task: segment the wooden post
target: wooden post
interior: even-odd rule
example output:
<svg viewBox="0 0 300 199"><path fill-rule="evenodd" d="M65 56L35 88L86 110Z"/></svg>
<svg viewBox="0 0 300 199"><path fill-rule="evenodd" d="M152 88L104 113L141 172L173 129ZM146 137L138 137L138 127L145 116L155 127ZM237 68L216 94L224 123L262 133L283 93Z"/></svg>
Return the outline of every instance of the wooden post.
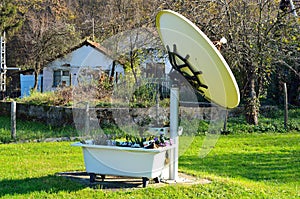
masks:
<svg viewBox="0 0 300 199"><path fill-rule="evenodd" d="M288 101L287 86L285 82L284 84L284 125L285 129L287 129L288 117Z"/></svg>
<svg viewBox="0 0 300 199"><path fill-rule="evenodd" d="M17 102L13 101L11 103L11 138L14 140L16 140L17 135L16 134L16 103Z"/></svg>

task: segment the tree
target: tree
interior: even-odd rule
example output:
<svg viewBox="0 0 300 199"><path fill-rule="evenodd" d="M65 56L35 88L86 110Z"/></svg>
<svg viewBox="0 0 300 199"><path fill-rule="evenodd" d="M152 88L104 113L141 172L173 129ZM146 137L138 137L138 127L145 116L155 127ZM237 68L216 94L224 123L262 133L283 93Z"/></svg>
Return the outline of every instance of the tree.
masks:
<svg viewBox="0 0 300 199"><path fill-rule="evenodd" d="M209 0L205 1L178 1L166 2L162 4L162 8L168 8L179 12L184 15L197 25L213 41L218 40L224 36L227 38L228 42L222 49L222 53L232 69L238 82L241 91L242 101L245 105L245 113L246 119L249 124L257 125L260 103L261 99L267 95L267 89L271 81L270 75L275 71L277 66L276 62L284 63L290 70L294 70L297 62L299 66L299 46L299 38L299 25L290 26L286 23L283 25L278 18L281 12L279 8L280 0L275 1L273 0L253 0L249 1L231 0ZM281 35L285 32L285 37L278 37L278 29L282 31ZM289 43L282 46L284 38L288 38Z"/></svg>
<svg viewBox="0 0 300 199"><path fill-rule="evenodd" d="M146 57L157 56L152 54L147 50L152 49L160 49L160 48L157 36L154 33L153 29L147 28L138 28L136 29L122 32L111 37L103 42L103 44L106 48L110 50L110 51L114 57L114 59L118 60L123 63L125 71L128 75L132 75L135 83L138 84L138 79L140 75L141 71L140 65L146 60Z"/></svg>
<svg viewBox="0 0 300 199"><path fill-rule="evenodd" d="M4 32L10 33L10 32L18 29L21 25L23 21L22 15L20 15L20 11L19 11L17 6L13 4L13 0L3 0L0 4L0 11L1 9L0 16L0 34L2 34Z"/></svg>
<svg viewBox="0 0 300 199"><path fill-rule="evenodd" d="M35 82L33 90L36 90L38 85L38 76L41 71L43 66L57 56L67 50L67 48L77 43L78 41L78 36L73 27L68 22L69 12L61 2L57 0L53 1L44 0L46 1L26 1L22 2L23 9L26 10L25 15L26 19L22 28L22 32L20 32L13 43L17 43L19 50L19 54L13 55L16 57L22 56L22 59L15 59L20 62L15 62L24 67L28 66L31 67L33 66L35 78Z"/></svg>
<svg viewBox="0 0 300 199"><path fill-rule="evenodd" d="M278 30L283 30L283 28L279 18L280 14L278 7L278 2L270 1L257 1L253 3L244 1L241 5L243 6L231 5L231 10L236 12L231 12L230 16L236 16L231 18L234 25L230 27L231 31L229 37L231 41L229 45L233 51L229 51L229 57L233 60L241 60L237 63L239 64L240 72L245 75L243 86L243 94L245 102L246 114L246 119L248 123L257 125L260 102L267 94L267 89L271 82L271 74L276 71L278 64L274 63L284 61L283 53L285 52L289 52L292 48L295 53L296 50L296 45L286 45L284 50L280 47L283 43L278 34ZM293 59L297 58L296 54L292 53L289 59ZM286 33L291 36L291 32Z"/></svg>
<svg viewBox="0 0 300 199"><path fill-rule="evenodd" d="M146 28L149 26L153 27L155 16L153 9L155 4L150 1L130 0L117 0L119 1L111 0L106 1L92 0L83 2L77 1L73 7L74 11L80 9L83 16L77 16L80 21L86 22L91 27L85 27L79 24L79 29L84 31L89 30L82 35L91 35L92 22L94 19L94 30L95 40L98 41L112 52L114 59L122 61L125 67L125 71L133 76L134 82L138 82L138 78L140 71L139 66L145 53L144 49L149 48L151 43L154 47L157 43L157 39L155 42L153 34L154 32Z"/></svg>
<svg viewBox="0 0 300 199"><path fill-rule="evenodd" d="M76 38L78 33L82 38L91 34L93 28L97 41L101 43L111 36L132 31L131 42L127 42L127 50L120 54L120 49L116 51L126 64L127 68L134 76L138 76L139 65L142 52L140 44L138 48L135 43L140 39L143 34L134 32L138 27L147 28L155 26L155 16L158 10L165 9L171 9L184 15L197 25L213 42L225 36L229 42L222 47L222 53L232 69L240 88L242 98L242 102L245 106L245 113L247 121L251 124L257 124L260 104L262 99L268 96L280 96L278 86L269 90L271 81L281 80L289 83L293 91L290 96L296 99L299 86L299 18L295 18L289 9L281 8L280 3L284 0L223 0L187 1L177 0L171 1L155 0L151 1L143 0L110 0L106 1L98 0L90 0L82 1L78 0L64 1L35 0L31 3L27 0L13 0L19 4L18 9L24 13L27 20L24 24L22 31L16 35L20 38L10 46L17 47L13 51L19 50L14 57L10 56L13 61L22 65L36 65L37 70L40 61L42 66L50 59L64 50L66 46L76 40L64 38ZM299 10L299 4L295 9ZM92 27L92 19L95 23Z"/></svg>
<svg viewBox="0 0 300 199"><path fill-rule="evenodd" d="M297 46L291 42L282 48L283 43L281 39L288 37L297 38L297 32L299 38L299 28L291 28L296 30L294 34L290 31L286 32L285 37L278 37L278 30L280 31L287 30L289 25L283 27L280 18L279 1L273 1L269 0L265 1L245 1L241 2L224 0L222 2L226 13L225 18L227 23L225 23L220 27L228 32L227 36L229 40L225 55L229 61L231 66L237 68L244 78L240 78L240 84L242 81L242 95L244 99L245 107L246 119L249 124L257 125L260 103L261 99L267 95L267 89L271 81L270 75L275 71L277 66L276 62L282 62L286 60L283 55L289 52L289 60L294 59L298 57L296 51L299 55L299 48L297 51Z"/></svg>
<svg viewBox="0 0 300 199"><path fill-rule="evenodd" d="M277 21L273 30L274 37L272 43L272 44L276 50L277 48L276 57L271 61L276 67L272 76L272 80L274 84L269 89L268 96L271 100L277 104L283 104L283 98L282 93L283 83L287 83L288 89L289 103L296 105L300 105L300 64L300 47L300 34L299 19L297 16L296 10L292 11L286 7L281 7L282 12L278 12ZM280 5L287 2L282 0ZM300 7L297 8L299 11ZM289 3L287 6L289 7Z"/></svg>

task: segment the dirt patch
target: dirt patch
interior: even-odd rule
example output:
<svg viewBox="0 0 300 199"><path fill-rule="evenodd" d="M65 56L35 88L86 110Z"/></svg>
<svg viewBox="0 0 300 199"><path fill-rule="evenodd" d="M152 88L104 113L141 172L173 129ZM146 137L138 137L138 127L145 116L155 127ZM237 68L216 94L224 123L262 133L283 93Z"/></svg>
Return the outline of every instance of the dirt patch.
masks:
<svg viewBox="0 0 300 199"><path fill-rule="evenodd" d="M125 177L119 176L106 176L103 178L104 176L97 175L93 182L90 182L90 175L85 172L62 172L55 175L68 178L82 184L96 189L115 190L126 189L139 188L143 188L143 182L142 178ZM182 173L178 173L178 181L170 180L166 180L162 179L158 181L157 179L149 179L147 187L159 187L171 185L182 184L190 185L199 184L207 184L212 182L207 179L200 179L193 176Z"/></svg>

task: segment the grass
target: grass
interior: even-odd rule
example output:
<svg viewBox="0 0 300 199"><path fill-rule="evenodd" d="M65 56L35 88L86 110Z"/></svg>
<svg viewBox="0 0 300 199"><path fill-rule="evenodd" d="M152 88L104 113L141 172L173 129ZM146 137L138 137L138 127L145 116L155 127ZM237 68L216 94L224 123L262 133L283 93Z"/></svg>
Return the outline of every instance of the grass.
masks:
<svg viewBox="0 0 300 199"><path fill-rule="evenodd" d="M146 198L260 198L300 198L300 134L298 132L281 134L276 133L268 134L239 134L220 137L217 144L208 156L204 158L199 158L199 149L204 137L200 136L195 137L191 146L179 159L179 170L198 177L211 179L213 183L204 185L173 185L156 188L151 187L143 189L131 189L112 192L99 189L93 189L79 183L54 175L58 172L73 171L80 171L84 170L82 153L80 148L70 146L71 142L44 143L2 144L0 148L1 167L0 172L0 198Z"/></svg>
<svg viewBox="0 0 300 199"><path fill-rule="evenodd" d="M55 127L51 127L53 126L43 124L39 122L17 120L17 125L16 129L17 133L17 140L20 141L24 140L29 141L40 139L43 139L53 137L69 137L78 136L78 132L73 128L71 126ZM7 143L12 141L11 136L11 127L10 118L8 117L0 116L0 143Z"/></svg>
<svg viewBox="0 0 300 199"><path fill-rule="evenodd" d="M179 171L198 177L210 179L212 183L204 185L173 185L156 188L150 187L143 189L131 189L116 191L107 191L96 188L92 188L74 181L56 175L57 172L80 171L84 170L83 156L80 148L70 146L71 142L39 143L34 142L28 143L20 143L0 144L0 198L123 198L234 198L300 198L300 144L299 109L290 110L290 126L288 130L284 129L282 124L283 112L277 112L268 116L261 116L260 120L261 124L257 127L249 126L244 123L242 118L229 118L228 128L230 135L221 135L216 145L205 158L199 158L199 151L204 138L202 135L187 139L181 138L181 144L190 146L180 158L179 163ZM77 136L77 132L71 127L54 128L37 122L29 122L17 120L17 132L18 140L32 140L50 137L66 137ZM0 143L7 143L11 141L10 134L10 119L6 117L0 117ZM201 121L201 127L205 126ZM193 131L197 129L196 125Z"/></svg>
<svg viewBox="0 0 300 199"><path fill-rule="evenodd" d="M227 133L232 134L264 133L275 133L300 132L300 109L298 108L296 109L289 109L289 116L288 127L286 130L284 127L284 114L282 110L276 110L276 112L270 113L267 115L260 115L259 122L259 126L248 125L243 117L229 117L227 127ZM75 129L70 126L54 127L36 122L23 121L18 118L17 125L17 140L31 140L42 139L52 137L75 137L79 134L76 129ZM185 132L186 134L198 132L199 135L204 135L209 127L209 121L200 121L195 119L193 120L182 120L180 125L184 126ZM0 143L8 143L12 141L11 136L10 122L10 118L6 117L0 116Z"/></svg>
<svg viewBox="0 0 300 199"><path fill-rule="evenodd" d="M232 134L257 133L269 133L271 132L284 133L293 131L298 132L300 131L300 108L291 108L288 112L288 121L287 128L284 127L284 111L281 109L270 111L260 113L259 120L259 124L256 126L247 124L246 119L245 121L244 116L236 117L229 117L228 121L227 130L228 132Z"/></svg>

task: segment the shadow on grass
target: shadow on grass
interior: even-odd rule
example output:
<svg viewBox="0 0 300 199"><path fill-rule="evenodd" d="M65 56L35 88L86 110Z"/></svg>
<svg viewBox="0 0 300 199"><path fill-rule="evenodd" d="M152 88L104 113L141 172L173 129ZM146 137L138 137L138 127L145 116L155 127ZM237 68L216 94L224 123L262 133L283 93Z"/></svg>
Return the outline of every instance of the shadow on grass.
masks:
<svg viewBox="0 0 300 199"><path fill-rule="evenodd" d="M288 153L277 154L275 153L244 153L234 154L218 155L208 156L202 159L198 157L192 156L182 156L179 161L180 166L188 170L194 170L212 173L216 175L229 177L240 178L244 178L249 179L255 181L266 181L280 183L299 183L300 175L300 151L291 151Z"/></svg>
<svg viewBox="0 0 300 199"><path fill-rule="evenodd" d="M71 192L80 190L84 188L89 187L95 189L101 189L116 190L130 188L135 188L142 187L142 178L135 178L117 177L109 176L105 178L105 181L102 181L98 176L93 183L90 183L89 175L85 172L64 172L62 173L58 173L55 175L51 175L38 178L29 178L17 180L4 180L0 181L0 197L7 195L18 195L29 194L33 192L57 193L61 191Z"/></svg>
<svg viewBox="0 0 300 199"><path fill-rule="evenodd" d="M142 186L142 178L127 177L117 176L104 176L104 180L100 175L96 175L94 180L95 181L91 183L89 174L85 172L63 172L61 173L57 173L58 176L61 176L72 180L94 189L103 189L114 190L130 188L137 188Z"/></svg>
<svg viewBox="0 0 300 199"><path fill-rule="evenodd" d="M56 176L52 175L48 175L50 176L46 176L37 178L28 178L16 180L1 180L0 183L0 197L7 195L26 194L28 194L34 192L36 192L57 193L61 191L65 191L70 192L79 190L85 187L82 184L76 183L63 177Z"/></svg>

